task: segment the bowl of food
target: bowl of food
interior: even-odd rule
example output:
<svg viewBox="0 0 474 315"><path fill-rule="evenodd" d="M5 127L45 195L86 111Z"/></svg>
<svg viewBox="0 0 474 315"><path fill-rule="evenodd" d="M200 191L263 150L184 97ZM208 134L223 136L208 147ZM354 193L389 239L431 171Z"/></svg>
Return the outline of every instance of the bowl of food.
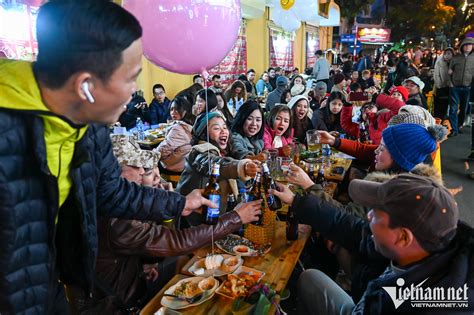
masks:
<svg viewBox="0 0 474 315"><path fill-rule="evenodd" d="M237 256L230 256L224 260L221 266L221 270L222 270L225 272L232 272L238 268L243 262L242 258L241 258Z"/></svg>
<svg viewBox="0 0 474 315"><path fill-rule="evenodd" d="M250 256L252 251L249 246L243 245L238 245L233 247L233 252L238 255L245 256Z"/></svg>
<svg viewBox="0 0 474 315"><path fill-rule="evenodd" d="M203 291L209 291L214 289L218 285L218 281L214 278L213 277L209 277L202 280L198 283L198 287Z"/></svg>

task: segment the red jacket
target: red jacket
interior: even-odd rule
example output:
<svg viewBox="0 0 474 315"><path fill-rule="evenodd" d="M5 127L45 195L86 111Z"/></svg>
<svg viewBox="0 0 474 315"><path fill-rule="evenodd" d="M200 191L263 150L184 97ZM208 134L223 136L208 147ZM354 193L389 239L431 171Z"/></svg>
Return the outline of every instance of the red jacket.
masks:
<svg viewBox="0 0 474 315"><path fill-rule="evenodd" d="M379 111L376 113L369 113L368 117L369 121L369 134L373 144L379 145L382 132L387 126L388 121L395 115L397 115L400 108L405 105L403 102L381 93L376 99L376 103L379 109L387 109L384 111ZM359 136L359 124L352 122L352 105L344 105L341 114L341 125L348 135L358 138Z"/></svg>
<svg viewBox="0 0 474 315"><path fill-rule="evenodd" d="M338 150L354 157L360 161L369 163L373 165L375 161L375 151L379 145L371 144L364 144L357 141L346 139L340 139L340 143L337 147Z"/></svg>

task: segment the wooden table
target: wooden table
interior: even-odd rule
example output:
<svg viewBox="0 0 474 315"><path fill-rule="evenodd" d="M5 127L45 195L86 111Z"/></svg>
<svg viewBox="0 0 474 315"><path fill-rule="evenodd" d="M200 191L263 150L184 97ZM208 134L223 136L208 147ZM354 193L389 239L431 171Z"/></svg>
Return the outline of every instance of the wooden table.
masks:
<svg viewBox="0 0 474 315"><path fill-rule="evenodd" d="M325 179L329 181L331 181L342 182L345 176L351 165L352 161L351 159L347 159L341 158L332 157L331 159L332 163L330 168L326 168L325 171ZM341 167L345 170L340 174L336 174L332 172L335 167Z"/></svg>
<svg viewBox="0 0 474 315"><path fill-rule="evenodd" d="M262 281L269 284L279 293L286 287L292 272L311 233L310 225L299 225L299 236L298 240L291 242L286 241L286 222L278 221L274 240L270 251L264 257L244 257L244 265L264 272L266 273ZM183 314L203 315L206 314L232 314L231 309L233 301L216 294L212 299L200 305L179 311ZM187 277L186 275L179 274L174 276L156 296L142 309L141 314L154 314L161 306L161 300L165 291L180 280ZM210 252L210 248L205 248L198 251L196 254L201 257Z"/></svg>

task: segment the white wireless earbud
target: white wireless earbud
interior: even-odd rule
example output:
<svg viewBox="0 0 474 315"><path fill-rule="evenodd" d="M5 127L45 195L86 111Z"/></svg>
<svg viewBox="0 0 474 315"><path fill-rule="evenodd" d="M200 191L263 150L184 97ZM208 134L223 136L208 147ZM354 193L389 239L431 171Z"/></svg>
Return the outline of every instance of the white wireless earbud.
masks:
<svg viewBox="0 0 474 315"><path fill-rule="evenodd" d="M87 99L90 103L94 103L95 101L95 100L91 93L89 89L89 85L87 81L84 81L81 85L81 89L84 93Z"/></svg>

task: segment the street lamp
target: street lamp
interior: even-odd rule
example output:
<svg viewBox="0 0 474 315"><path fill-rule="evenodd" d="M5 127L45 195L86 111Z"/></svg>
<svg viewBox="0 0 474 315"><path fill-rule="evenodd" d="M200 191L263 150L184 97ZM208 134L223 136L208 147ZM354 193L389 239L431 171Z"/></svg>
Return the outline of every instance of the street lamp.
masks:
<svg viewBox="0 0 474 315"><path fill-rule="evenodd" d="M437 27L433 25L432 27L431 25L431 29L433 29L433 30Z"/></svg>
<svg viewBox="0 0 474 315"><path fill-rule="evenodd" d="M435 40L433 39L435 38L430 38L431 41Z"/></svg>
<svg viewBox="0 0 474 315"><path fill-rule="evenodd" d="M412 44L412 41L409 41L409 44Z"/></svg>

